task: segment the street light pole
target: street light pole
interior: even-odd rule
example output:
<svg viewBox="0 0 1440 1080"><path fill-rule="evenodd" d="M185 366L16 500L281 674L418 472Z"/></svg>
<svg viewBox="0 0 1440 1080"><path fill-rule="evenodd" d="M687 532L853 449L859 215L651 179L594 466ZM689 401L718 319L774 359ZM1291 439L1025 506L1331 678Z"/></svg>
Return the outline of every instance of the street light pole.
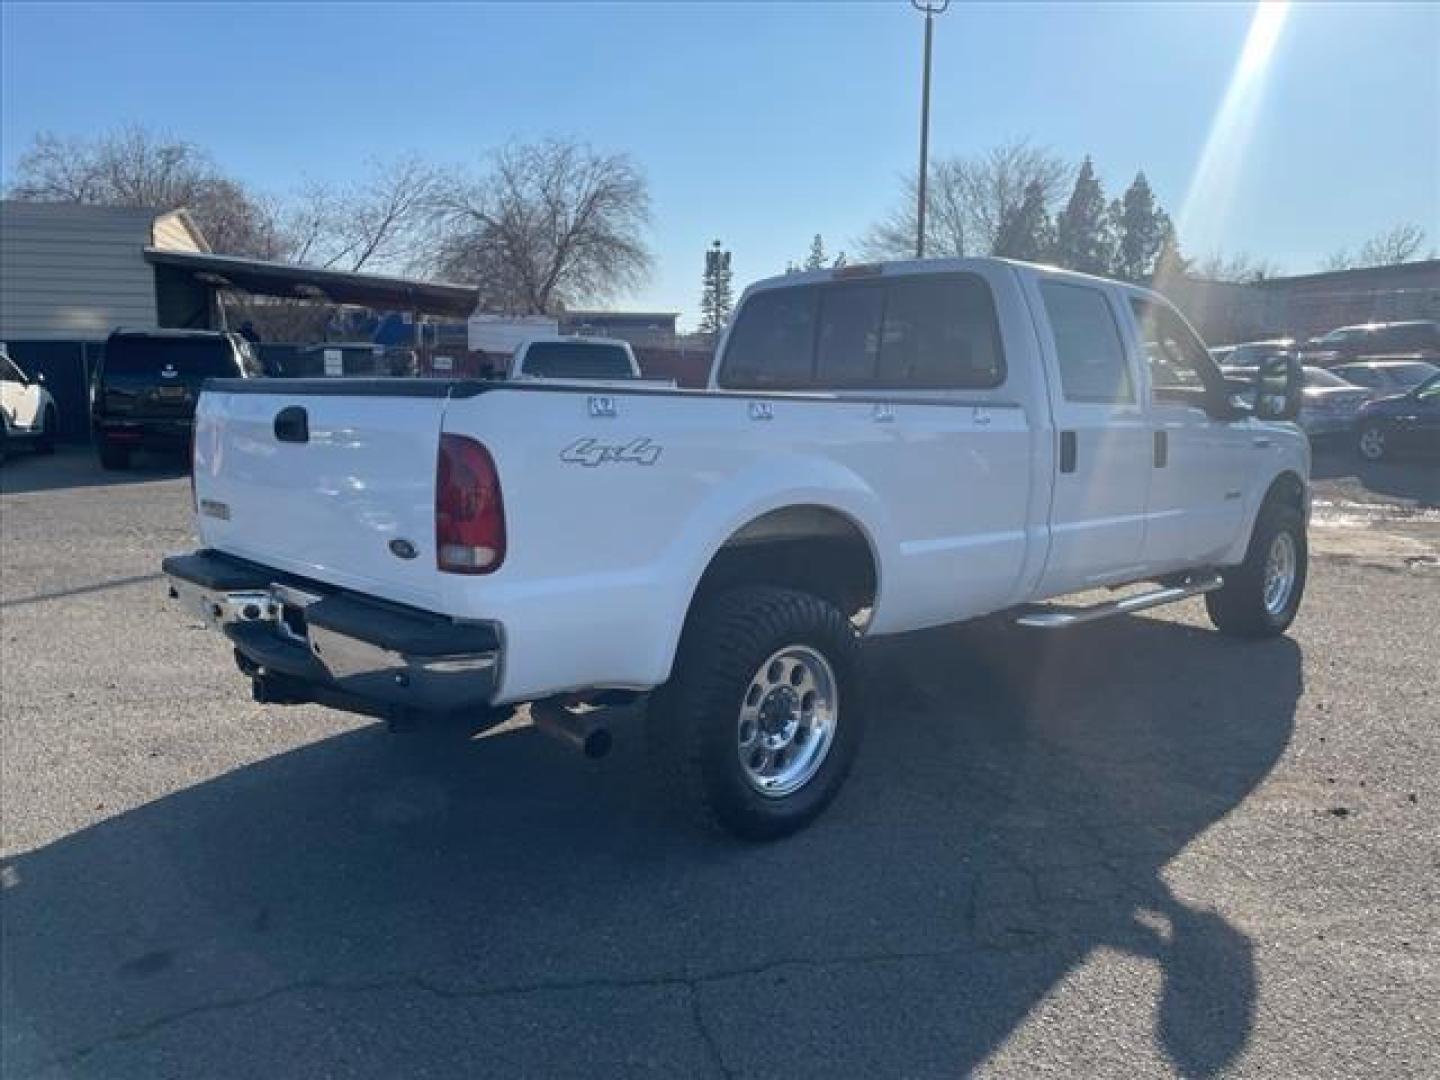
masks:
<svg viewBox="0 0 1440 1080"><path fill-rule="evenodd" d="M950 0L911 0L913 6L925 14L925 24L919 170L918 177L918 189L916 259L925 257L925 239L928 167L928 147L931 59L934 16L942 13L948 8Z"/></svg>

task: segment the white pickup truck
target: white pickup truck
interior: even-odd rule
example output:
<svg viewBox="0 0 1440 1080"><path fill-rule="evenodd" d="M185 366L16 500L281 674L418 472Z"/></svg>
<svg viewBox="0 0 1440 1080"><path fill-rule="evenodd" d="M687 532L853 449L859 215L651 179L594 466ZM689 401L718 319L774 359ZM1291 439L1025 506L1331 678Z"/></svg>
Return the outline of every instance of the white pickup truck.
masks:
<svg viewBox="0 0 1440 1080"><path fill-rule="evenodd" d="M865 721L857 640L1001 613L1044 633L1201 594L1220 631L1255 638L1283 633L1296 613L1306 580L1309 448L1293 419L1301 396L1298 364L1281 356L1245 384L1224 378L1187 322L1159 295L1127 285L1031 265L980 258L858 266L765 280L747 290L717 354L708 390L598 388L581 383L406 380L213 380L195 418L194 481L201 550L164 561L174 594L228 636L259 701L321 703L391 718L529 704L537 725L597 753L607 745L603 705L648 691L650 728L695 802L723 826L745 837L777 837L810 821L837 792L855 756ZM1071 594L1125 586L1100 602Z"/></svg>

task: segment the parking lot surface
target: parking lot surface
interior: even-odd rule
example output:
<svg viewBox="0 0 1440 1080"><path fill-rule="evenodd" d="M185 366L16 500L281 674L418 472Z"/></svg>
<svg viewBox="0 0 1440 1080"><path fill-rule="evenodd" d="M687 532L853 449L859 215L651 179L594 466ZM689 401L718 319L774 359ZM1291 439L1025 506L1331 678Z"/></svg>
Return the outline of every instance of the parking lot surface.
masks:
<svg viewBox="0 0 1440 1080"><path fill-rule="evenodd" d="M160 555L191 543L187 480L172 469L101 475L86 453L9 461L0 472L3 794L3 1071L6 1077L494 1076L823 1077L1254 1075L1295 1077L1440 1076L1440 701L1434 652L1440 621L1440 469L1418 464L1359 473L1348 459L1317 461L1315 552L1308 596L1290 636L1257 645L1219 637L1196 602L1043 638L991 625L931 632L872 644L873 725L847 789L814 828L783 843L753 847L691 831L655 798L635 725L621 727L610 759L586 763L518 722L468 741L451 733L388 735L381 725L319 708L252 704L221 640L173 609L157 572Z"/></svg>

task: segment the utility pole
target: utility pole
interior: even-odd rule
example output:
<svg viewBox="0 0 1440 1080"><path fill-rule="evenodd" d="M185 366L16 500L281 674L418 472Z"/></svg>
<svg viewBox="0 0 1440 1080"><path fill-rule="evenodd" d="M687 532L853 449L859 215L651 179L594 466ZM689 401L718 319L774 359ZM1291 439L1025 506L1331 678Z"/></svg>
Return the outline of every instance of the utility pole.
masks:
<svg viewBox="0 0 1440 1080"><path fill-rule="evenodd" d="M951 0L911 0L913 6L925 14L925 23L919 171L918 178L918 192L916 258L924 258L928 169L928 146L931 60L934 16L945 12Z"/></svg>

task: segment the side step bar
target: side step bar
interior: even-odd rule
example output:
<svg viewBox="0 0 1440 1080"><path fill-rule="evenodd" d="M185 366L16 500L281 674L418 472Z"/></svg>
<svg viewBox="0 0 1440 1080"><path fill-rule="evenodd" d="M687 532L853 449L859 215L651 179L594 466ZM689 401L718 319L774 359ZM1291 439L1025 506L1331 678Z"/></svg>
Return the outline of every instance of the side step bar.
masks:
<svg viewBox="0 0 1440 1080"><path fill-rule="evenodd" d="M1225 583L1219 573L1207 573L1190 577L1180 583L1079 609L1057 610L1042 607L1030 609L1015 620L1017 625L1034 628L1059 629L1090 622L1118 615L1129 614L1180 601L1218 589Z"/></svg>

